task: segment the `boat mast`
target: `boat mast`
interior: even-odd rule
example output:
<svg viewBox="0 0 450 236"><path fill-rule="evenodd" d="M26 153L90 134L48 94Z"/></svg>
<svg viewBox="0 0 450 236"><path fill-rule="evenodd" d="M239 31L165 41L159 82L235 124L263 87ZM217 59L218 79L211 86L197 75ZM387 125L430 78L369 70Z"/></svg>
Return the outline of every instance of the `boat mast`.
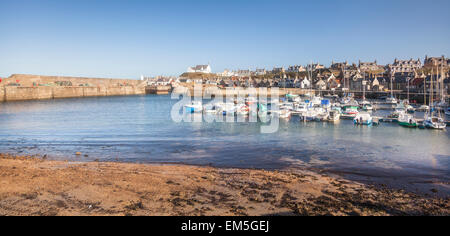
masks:
<svg viewBox="0 0 450 236"><path fill-rule="evenodd" d="M426 76L424 75L425 76L424 81L424 105L428 104L427 103L426 92Z"/></svg>
<svg viewBox="0 0 450 236"><path fill-rule="evenodd" d="M445 78L443 69L443 65L441 65L441 100L442 104L445 104L446 96L445 98L444 87L445 87L444 84L445 86L444 82Z"/></svg>
<svg viewBox="0 0 450 236"><path fill-rule="evenodd" d="M408 103L409 105L410 97L409 93L410 87L409 89L410 85L410 79L412 79L408 77L407 80L407 97Z"/></svg>
<svg viewBox="0 0 450 236"><path fill-rule="evenodd" d="M390 84L391 90L391 98L395 97L393 95L393 80L394 76L392 74L391 76Z"/></svg>
<svg viewBox="0 0 450 236"><path fill-rule="evenodd" d="M365 94L366 81L365 80L366 73L364 72L362 84L363 88L363 101L367 100L366 99Z"/></svg>
<svg viewBox="0 0 450 236"><path fill-rule="evenodd" d="M434 72L432 68L431 74L431 78L430 76L431 81L429 82L431 82L430 87L430 114L433 106L433 92L434 94L433 87L433 76Z"/></svg>

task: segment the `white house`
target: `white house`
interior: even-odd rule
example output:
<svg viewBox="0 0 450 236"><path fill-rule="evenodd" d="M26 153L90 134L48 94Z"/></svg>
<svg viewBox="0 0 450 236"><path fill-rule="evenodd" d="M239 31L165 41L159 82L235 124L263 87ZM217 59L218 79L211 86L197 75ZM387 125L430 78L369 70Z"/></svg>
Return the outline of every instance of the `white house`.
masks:
<svg viewBox="0 0 450 236"><path fill-rule="evenodd" d="M300 86L303 90L304 89L309 88L311 84L311 83L306 77L301 81Z"/></svg>
<svg viewBox="0 0 450 236"><path fill-rule="evenodd" d="M211 73L211 69L210 65L198 65L194 67L189 67L187 70L188 73L202 73L209 74Z"/></svg>

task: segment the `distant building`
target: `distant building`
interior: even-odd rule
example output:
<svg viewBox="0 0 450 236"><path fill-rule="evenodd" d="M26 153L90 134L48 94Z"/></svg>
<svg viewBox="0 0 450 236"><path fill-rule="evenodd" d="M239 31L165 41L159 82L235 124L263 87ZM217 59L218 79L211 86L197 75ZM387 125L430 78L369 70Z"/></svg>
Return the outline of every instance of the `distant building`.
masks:
<svg viewBox="0 0 450 236"><path fill-rule="evenodd" d="M275 68L277 67L273 68L272 73L284 73L285 71L284 67Z"/></svg>
<svg viewBox="0 0 450 236"><path fill-rule="evenodd" d="M289 66L287 70L287 72L303 72L307 70L302 66L300 65L295 65L293 66Z"/></svg>
<svg viewBox="0 0 450 236"><path fill-rule="evenodd" d="M228 77L234 76L237 75L233 72L227 69L225 69L222 73L218 73L219 76Z"/></svg>
<svg viewBox="0 0 450 236"><path fill-rule="evenodd" d="M265 75L266 73L266 69L256 69L255 71L255 75Z"/></svg>
<svg viewBox="0 0 450 236"><path fill-rule="evenodd" d="M310 88L311 84L311 82L305 77L300 83L300 88L304 89L309 88Z"/></svg>
<svg viewBox="0 0 450 236"><path fill-rule="evenodd" d="M350 65L347 61L345 62L336 63L333 61L332 60L331 69L338 70L340 70L347 69Z"/></svg>
<svg viewBox="0 0 450 236"><path fill-rule="evenodd" d="M410 74L415 73L415 71L421 68L422 68L422 64L420 60L421 59L415 60L412 59L408 60L399 60L395 59L394 63L392 64L387 65L388 72L392 75L399 74L397 73L404 74Z"/></svg>
<svg viewBox="0 0 450 236"><path fill-rule="evenodd" d="M210 65L198 65L194 67L189 67L187 70L188 73L202 73L209 74L211 73L211 69Z"/></svg>
<svg viewBox="0 0 450 236"><path fill-rule="evenodd" d="M331 74L327 79L326 81L327 83L327 87L332 90L336 89L340 87L340 81L333 75L335 74Z"/></svg>
<svg viewBox="0 0 450 236"><path fill-rule="evenodd" d="M249 76L251 75L251 71L249 69L247 70L238 70L236 73L237 76L246 77L244 76Z"/></svg>
<svg viewBox="0 0 450 236"><path fill-rule="evenodd" d="M327 84L324 80L320 79L315 83L315 88L319 90L326 90L327 88Z"/></svg>
<svg viewBox="0 0 450 236"><path fill-rule="evenodd" d="M322 65L318 63L314 64L312 64L312 70L314 71L322 69L324 69L326 68Z"/></svg>
<svg viewBox="0 0 450 236"><path fill-rule="evenodd" d="M447 58L446 59L444 55L441 57L430 57L426 56L425 59L424 63L424 67L430 68L435 67L441 67L441 66L445 67L449 67L450 65L450 59Z"/></svg>
<svg viewBox="0 0 450 236"><path fill-rule="evenodd" d="M377 62L376 60L373 62L363 62L359 61L359 66L358 66L361 72L363 72L376 71L380 69L378 65L377 66Z"/></svg>

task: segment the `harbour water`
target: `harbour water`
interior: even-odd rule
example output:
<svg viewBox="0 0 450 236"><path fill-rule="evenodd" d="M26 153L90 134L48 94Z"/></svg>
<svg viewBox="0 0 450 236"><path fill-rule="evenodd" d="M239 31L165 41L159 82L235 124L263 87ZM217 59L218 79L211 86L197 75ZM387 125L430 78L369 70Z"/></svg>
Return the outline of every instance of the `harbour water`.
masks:
<svg viewBox="0 0 450 236"><path fill-rule="evenodd" d="M0 103L0 152L16 154L47 154L49 159L80 161L110 161L152 163L156 162L207 165L223 167L277 169L290 168L307 168L345 175L351 178L367 182L383 183L394 186L431 193L430 188L437 189L440 194L448 195L450 191L450 136L449 129L442 131L403 128L394 123L383 123L379 126L355 126L351 120L342 120L336 124L317 122L302 123L295 116L289 121L281 121L278 132L271 134L261 134L260 129L262 123L174 123L170 115L171 108L177 101L167 96L150 96L107 97ZM82 156L76 156L75 152L81 152Z"/></svg>

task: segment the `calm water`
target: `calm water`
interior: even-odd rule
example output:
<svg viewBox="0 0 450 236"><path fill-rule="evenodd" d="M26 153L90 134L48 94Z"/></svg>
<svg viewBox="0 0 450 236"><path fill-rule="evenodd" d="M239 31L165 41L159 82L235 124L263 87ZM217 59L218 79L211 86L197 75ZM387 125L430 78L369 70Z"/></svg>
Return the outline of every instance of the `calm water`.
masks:
<svg viewBox="0 0 450 236"><path fill-rule="evenodd" d="M0 103L0 152L30 154L48 154L51 159L122 161L129 162L177 162L191 164L205 164L222 167L238 167L275 169L288 167L297 168L313 168L346 175L358 180L381 182L418 190L433 188L439 189L440 193L450 194L450 139L449 130L443 131L409 129L393 124L383 123L377 127L354 126L348 119L337 124L321 123L301 123L295 117L288 121L281 121L279 132L272 134L260 134L261 123L174 123L170 117L171 107L176 101L167 96L132 96L130 97L111 97ZM90 157L75 157L74 152L82 152Z"/></svg>

